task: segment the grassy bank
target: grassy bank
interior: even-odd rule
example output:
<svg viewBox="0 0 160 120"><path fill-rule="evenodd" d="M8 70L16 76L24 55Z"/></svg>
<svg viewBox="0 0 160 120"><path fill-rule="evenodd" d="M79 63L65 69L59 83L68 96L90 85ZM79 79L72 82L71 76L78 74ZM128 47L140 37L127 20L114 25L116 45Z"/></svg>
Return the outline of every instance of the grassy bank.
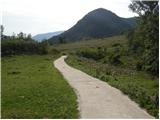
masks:
<svg viewBox="0 0 160 120"><path fill-rule="evenodd" d="M158 118L159 109L158 107L159 105L158 100L159 102L158 93L159 86L158 82L158 78L152 76L144 72L140 71L133 70L129 68L126 67L116 66L110 64L102 63L101 61L97 61L90 59L85 58L83 57L79 57L75 55L70 55L66 60L67 63L72 66L85 72L90 75L100 79L119 89L125 94L126 94L133 100L138 103L141 107L146 109L148 112L149 113L157 118Z"/></svg>
<svg viewBox="0 0 160 120"><path fill-rule="evenodd" d="M29 55L31 56L24 55L20 55L22 56L6 57L2 58L2 82L1 80L2 88L1 110L1 114L2 118L58 118L77 118L78 116L77 104L76 99L77 99L75 94L73 90L60 74L53 66L53 60L57 58L50 55L46 55L42 56L38 55Z"/></svg>

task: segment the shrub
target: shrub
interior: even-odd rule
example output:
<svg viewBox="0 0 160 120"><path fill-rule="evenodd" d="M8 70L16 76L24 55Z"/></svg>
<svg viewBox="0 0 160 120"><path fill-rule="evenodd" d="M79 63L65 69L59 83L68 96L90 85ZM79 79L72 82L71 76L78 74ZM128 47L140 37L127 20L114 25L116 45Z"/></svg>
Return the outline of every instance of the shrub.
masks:
<svg viewBox="0 0 160 120"><path fill-rule="evenodd" d="M52 54L59 54L60 52L60 51L54 48L50 49L49 53Z"/></svg>
<svg viewBox="0 0 160 120"><path fill-rule="evenodd" d="M109 58L109 62L114 65L119 65L123 62L120 61L120 54L112 54Z"/></svg>
<svg viewBox="0 0 160 120"><path fill-rule="evenodd" d="M4 56L12 55L23 54L47 54L48 52L48 47L49 45L45 42L39 43L35 41L31 41L17 40L5 40L7 41L3 41L1 45L1 55Z"/></svg>
<svg viewBox="0 0 160 120"><path fill-rule="evenodd" d="M88 48L81 50L78 51L77 54L79 56L85 57L91 59L98 60L104 58L106 55L106 49L99 47L97 48Z"/></svg>
<svg viewBox="0 0 160 120"><path fill-rule="evenodd" d="M138 70L142 70L143 63L141 62L143 61L138 61L136 65L136 69Z"/></svg>

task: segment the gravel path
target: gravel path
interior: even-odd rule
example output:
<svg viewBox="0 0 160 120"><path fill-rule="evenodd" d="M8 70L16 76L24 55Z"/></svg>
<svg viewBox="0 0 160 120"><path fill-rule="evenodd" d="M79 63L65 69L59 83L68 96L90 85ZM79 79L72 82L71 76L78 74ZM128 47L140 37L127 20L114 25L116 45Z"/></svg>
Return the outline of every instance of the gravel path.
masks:
<svg viewBox="0 0 160 120"><path fill-rule="evenodd" d="M62 56L54 62L55 67L62 73L64 77L68 82L75 90L76 93L78 97L79 108L80 112L80 118L153 118L153 117L149 115L146 111L140 108L136 103L131 100L117 89L100 80L90 76L87 74L81 71L71 67L65 63L64 58L65 60L66 56Z"/></svg>

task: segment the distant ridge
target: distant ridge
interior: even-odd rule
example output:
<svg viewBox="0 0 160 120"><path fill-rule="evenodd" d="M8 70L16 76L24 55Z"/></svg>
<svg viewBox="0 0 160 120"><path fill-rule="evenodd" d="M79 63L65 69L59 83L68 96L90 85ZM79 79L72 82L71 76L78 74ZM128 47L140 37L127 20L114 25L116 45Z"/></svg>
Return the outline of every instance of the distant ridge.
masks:
<svg viewBox="0 0 160 120"><path fill-rule="evenodd" d="M55 31L57 32L52 32L40 34L38 34L32 37L33 39L40 42L45 39L48 39L52 37L60 34L64 32L65 31Z"/></svg>
<svg viewBox="0 0 160 120"><path fill-rule="evenodd" d="M54 42L59 40L60 38L65 40L66 41L79 41L83 39L94 38L100 38L107 37L120 34L121 33L129 29L134 29L136 22L134 17L130 18L122 18L118 16L114 13L110 11L103 8L99 8L92 11L85 15L82 19L77 22L77 24L72 27L68 30L61 34L57 36L55 36L49 39L50 42Z"/></svg>

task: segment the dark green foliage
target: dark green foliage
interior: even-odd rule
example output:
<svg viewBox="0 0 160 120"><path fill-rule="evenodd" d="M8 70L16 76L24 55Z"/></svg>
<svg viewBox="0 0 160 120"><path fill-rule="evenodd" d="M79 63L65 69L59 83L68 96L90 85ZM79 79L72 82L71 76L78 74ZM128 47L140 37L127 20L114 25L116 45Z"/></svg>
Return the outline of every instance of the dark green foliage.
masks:
<svg viewBox="0 0 160 120"><path fill-rule="evenodd" d="M23 33L23 32L19 32L21 33L17 34L18 39L21 39L26 38L26 34Z"/></svg>
<svg viewBox="0 0 160 120"><path fill-rule="evenodd" d="M109 63L113 65L121 65L122 63L120 59L122 55L123 56L124 55L126 51L124 51L124 47L119 44L115 44L117 43L113 44L111 48L108 51L106 47L89 48L85 48L81 50L76 51L76 53L78 56L87 58L95 60L101 60L105 63Z"/></svg>
<svg viewBox="0 0 160 120"><path fill-rule="evenodd" d="M32 41L16 41L12 40L14 41L10 40L12 41L2 42L1 47L1 55L4 56L10 55L23 54L45 54L49 51L47 51L47 47L46 44L34 42Z"/></svg>
<svg viewBox="0 0 160 120"><path fill-rule="evenodd" d="M50 51L48 51L49 45L48 41L43 41L40 43L38 43L38 49L40 54L46 54Z"/></svg>
<svg viewBox="0 0 160 120"><path fill-rule="evenodd" d="M118 65L122 64L121 60L120 59L122 55L121 51L122 47L120 45L116 44L112 45L114 46L113 50L109 52L108 59L109 62L114 65Z"/></svg>
<svg viewBox="0 0 160 120"><path fill-rule="evenodd" d="M41 42L37 42L33 40L31 34L26 35L25 33L21 32L20 33L16 35L15 36L14 32L12 36L3 36L3 38L1 42L1 55L4 56L12 55L23 54L46 54L50 52L53 53L53 49L50 50L49 48L50 46L47 40L45 40ZM58 52L54 52L55 53L59 52L57 51Z"/></svg>
<svg viewBox="0 0 160 120"><path fill-rule="evenodd" d="M2 40L1 45L1 55L4 56L10 55L25 54L47 54L48 52L49 45L47 41L42 41L44 42L39 43L31 39L31 35L29 35L26 37L25 38L23 33L21 33L17 36L19 37L9 37L6 39Z"/></svg>
<svg viewBox="0 0 160 120"><path fill-rule="evenodd" d="M58 39L60 44L62 44L66 43L65 38L63 37L59 37L59 39Z"/></svg>
<svg viewBox="0 0 160 120"><path fill-rule="evenodd" d="M142 43L135 38L134 37L134 31L128 31L127 30L126 35L128 39L128 46L132 53L136 53L137 54L141 53L141 50L143 47L144 46L143 43Z"/></svg>
<svg viewBox="0 0 160 120"><path fill-rule="evenodd" d="M129 47L133 52L137 52L138 53L140 62L138 62L137 67L139 69L147 71L153 74L158 76L159 70L159 8L158 1L133 1L131 5L130 3L130 7L132 11L138 13L140 17L137 18L137 27L134 33L133 32L128 34L129 43Z"/></svg>
<svg viewBox="0 0 160 120"><path fill-rule="evenodd" d="M106 54L106 49L99 47L97 48L89 48L83 49L77 52L77 55L84 57L89 58L96 60L98 60L104 58Z"/></svg>
<svg viewBox="0 0 160 120"><path fill-rule="evenodd" d="M114 65L118 65L121 64L120 58L120 54L112 54L109 58L110 63Z"/></svg>
<svg viewBox="0 0 160 120"><path fill-rule="evenodd" d="M26 38L26 41L31 41L32 39L32 38L31 34L28 34Z"/></svg>
<svg viewBox="0 0 160 120"><path fill-rule="evenodd" d="M28 53L33 53L38 52L37 46L38 45L33 42L18 41L5 41L7 42L2 42L1 46L1 50L2 56L10 55L21 54L26 53L30 54Z"/></svg>
<svg viewBox="0 0 160 120"><path fill-rule="evenodd" d="M117 47L122 45L120 43L116 43L111 46L113 47Z"/></svg>
<svg viewBox="0 0 160 120"><path fill-rule="evenodd" d="M56 55L60 53L60 51L56 49L53 48L49 50L50 55L51 54L55 54Z"/></svg>
<svg viewBox="0 0 160 120"><path fill-rule="evenodd" d="M67 53L63 52L62 51L62 55L67 55Z"/></svg>
<svg viewBox="0 0 160 120"><path fill-rule="evenodd" d="M1 38L2 38L4 30L4 26L2 25L0 25L0 34Z"/></svg>
<svg viewBox="0 0 160 120"><path fill-rule="evenodd" d="M140 71L141 69L142 71L143 61L141 60L139 60L136 65L136 69Z"/></svg>

